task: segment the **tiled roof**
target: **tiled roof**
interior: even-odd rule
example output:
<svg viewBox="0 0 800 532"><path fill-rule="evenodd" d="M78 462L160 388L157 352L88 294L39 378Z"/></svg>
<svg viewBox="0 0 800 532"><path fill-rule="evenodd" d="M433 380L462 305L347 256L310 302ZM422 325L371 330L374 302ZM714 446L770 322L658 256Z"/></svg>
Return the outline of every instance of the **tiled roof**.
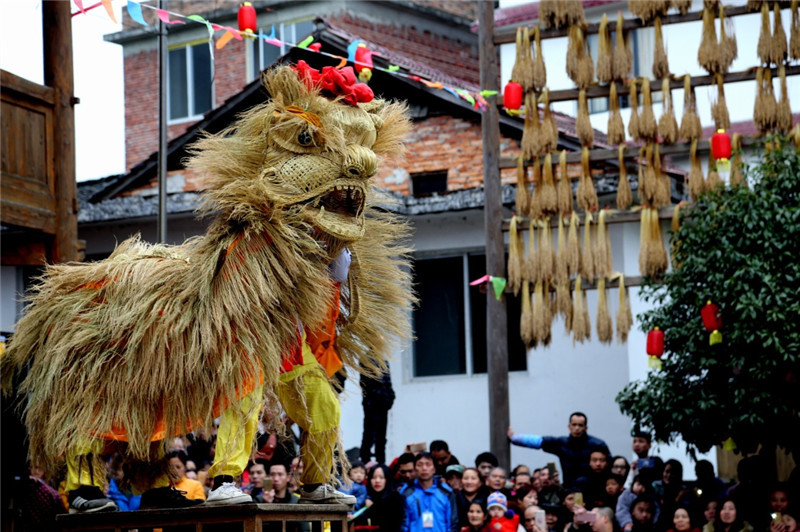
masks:
<svg viewBox="0 0 800 532"><path fill-rule="evenodd" d="M515 24L519 24L538 20L539 12L539 2L532 2L530 3L517 5L505 8L495 9L494 16L495 27L498 27ZM583 6L585 10L595 7L613 3L620 3L620 0L583 0Z"/></svg>

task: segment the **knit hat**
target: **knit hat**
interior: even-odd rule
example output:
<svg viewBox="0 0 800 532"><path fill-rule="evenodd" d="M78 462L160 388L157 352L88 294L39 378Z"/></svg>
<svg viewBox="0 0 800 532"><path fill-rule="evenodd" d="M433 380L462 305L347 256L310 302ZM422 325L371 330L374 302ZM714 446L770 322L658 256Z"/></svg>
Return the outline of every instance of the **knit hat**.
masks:
<svg viewBox="0 0 800 532"><path fill-rule="evenodd" d="M507 500L504 494L500 492L494 492L488 496L487 501L487 510L494 506L500 506L505 512L507 509Z"/></svg>

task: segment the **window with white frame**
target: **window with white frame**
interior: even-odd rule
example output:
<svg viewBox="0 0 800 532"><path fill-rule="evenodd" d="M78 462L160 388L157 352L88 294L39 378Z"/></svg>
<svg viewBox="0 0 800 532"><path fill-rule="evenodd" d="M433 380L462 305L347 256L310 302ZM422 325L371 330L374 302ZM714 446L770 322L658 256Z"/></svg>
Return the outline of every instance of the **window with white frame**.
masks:
<svg viewBox="0 0 800 532"><path fill-rule="evenodd" d="M416 340L413 345L413 377L480 374L487 372L486 340L486 297L495 297L468 285L469 280L481 277L485 271L485 255L481 253L463 253L446 256L416 259L414 267L414 286L420 301L413 314L413 323ZM520 338L521 299L517 297L506 297L508 320L509 371L525 371L527 367L527 352Z"/></svg>
<svg viewBox="0 0 800 532"><path fill-rule="evenodd" d="M170 121L176 121L199 118L212 108L213 94L211 55L208 41L197 42L171 48L168 53L168 116Z"/></svg>
<svg viewBox="0 0 800 532"><path fill-rule="evenodd" d="M251 45L250 80L258 78L263 70L273 64L278 58L287 53L292 45L302 41L306 37L312 33L314 29L313 18L303 20L276 24L267 28L261 28L261 32L265 35L270 35L274 27L275 39L282 42L280 47L260 39L253 40Z"/></svg>

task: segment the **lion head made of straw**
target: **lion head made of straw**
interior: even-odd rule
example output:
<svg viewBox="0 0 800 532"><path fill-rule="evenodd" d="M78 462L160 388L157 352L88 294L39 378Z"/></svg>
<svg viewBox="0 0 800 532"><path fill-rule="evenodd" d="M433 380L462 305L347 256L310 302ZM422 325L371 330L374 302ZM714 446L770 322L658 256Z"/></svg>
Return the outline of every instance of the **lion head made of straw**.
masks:
<svg viewBox="0 0 800 532"><path fill-rule="evenodd" d="M360 239L365 233L364 211L370 194L369 180L377 173L379 157L393 156L402 152L402 140L409 128L405 105L373 98L371 90L364 84L356 83L352 68L338 69L326 66L319 72L301 61L294 67L279 67L266 73L263 82L272 99L242 115L236 124L219 134L202 139L195 147L192 165L204 171L209 176L206 200L214 210L227 211L227 218L244 222L263 218L266 211L270 218L290 213L317 230L344 243Z"/></svg>

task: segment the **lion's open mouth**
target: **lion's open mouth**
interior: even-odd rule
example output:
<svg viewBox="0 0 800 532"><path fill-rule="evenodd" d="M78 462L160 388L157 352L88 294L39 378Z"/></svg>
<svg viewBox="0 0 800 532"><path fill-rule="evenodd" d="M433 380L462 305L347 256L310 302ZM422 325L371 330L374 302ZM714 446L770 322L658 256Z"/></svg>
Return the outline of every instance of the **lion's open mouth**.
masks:
<svg viewBox="0 0 800 532"><path fill-rule="evenodd" d="M330 235L342 240L354 240L362 237L364 233L364 211L366 203L366 191L363 185L359 183L342 183L331 187L314 201L312 205L317 211L314 217L316 225Z"/></svg>
<svg viewBox="0 0 800 532"><path fill-rule="evenodd" d="M363 211L365 200L363 189L359 186L345 185L338 185L320 198L319 204L328 212L344 215L355 216L360 215Z"/></svg>

